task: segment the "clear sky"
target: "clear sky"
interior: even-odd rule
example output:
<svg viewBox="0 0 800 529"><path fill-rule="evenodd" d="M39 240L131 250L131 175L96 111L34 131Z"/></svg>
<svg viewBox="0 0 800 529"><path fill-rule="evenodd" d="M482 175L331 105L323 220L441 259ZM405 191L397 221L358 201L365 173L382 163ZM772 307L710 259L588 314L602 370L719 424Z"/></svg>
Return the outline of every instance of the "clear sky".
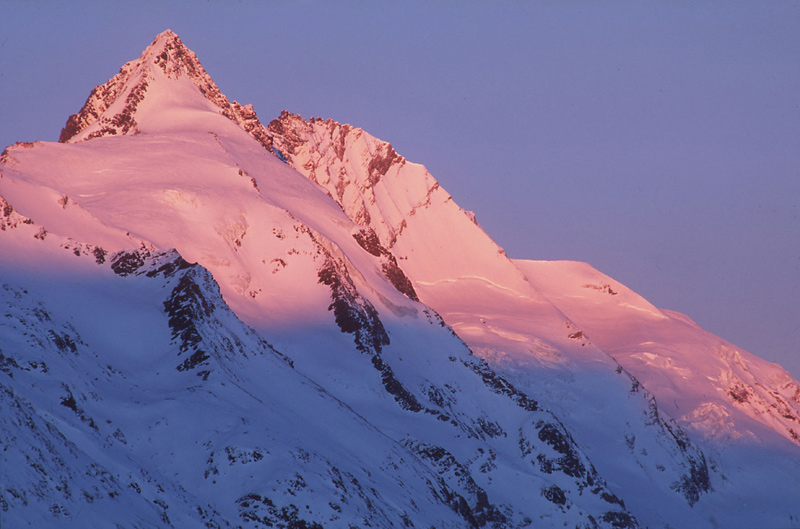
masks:
<svg viewBox="0 0 800 529"><path fill-rule="evenodd" d="M225 94L242 103L252 103L264 124L286 109L306 117L330 118L357 126L390 143L409 160L424 164L463 208L474 210L481 225L514 258L584 260L645 296L657 306L686 313L705 328L762 357L779 362L800 379L800 2L447 2L214 2L74 2L0 0L0 143L56 139L68 115L79 110L92 88L116 74L124 62L135 59L159 32L171 27L194 52Z"/></svg>

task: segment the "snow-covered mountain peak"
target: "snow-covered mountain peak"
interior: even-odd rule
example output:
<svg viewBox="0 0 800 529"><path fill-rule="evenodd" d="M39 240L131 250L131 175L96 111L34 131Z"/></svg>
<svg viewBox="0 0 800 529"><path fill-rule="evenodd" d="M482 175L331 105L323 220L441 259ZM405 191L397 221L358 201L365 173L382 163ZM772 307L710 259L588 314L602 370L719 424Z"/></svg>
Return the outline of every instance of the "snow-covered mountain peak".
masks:
<svg viewBox="0 0 800 529"><path fill-rule="evenodd" d="M61 143L83 141L98 137L197 128L214 129L208 122L213 116L223 116L240 127L268 149L267 131L259 121L252 106L229 101L205 70L195 54L183 44L179 36L168 29L157 36L138 58L123 65L119 73L102 85L95 87L81 110L69 117L59 139Z"/></svg>
<svg viewBox="0 0 800 529"><path fill-rule="evenodd" d="M168 29L156 36L152 44L144 50L142 56L158 57L157 63L163 70L169 74L171 72L176 74L185 73L192 75L204 75L205 71L194 53L185 46L178 35Z"/></svg>
<svg viewBox="0 0 800 529"><path fill-rule="evenodd" d="M707 333L684 316L658 309L623 285L582 263L511 260L421 165L408 161L389 144L352 125L284 112L265 129L251 108L229 101L178 36L167 30L108 82L94 89L81 112L71 117L60 142L18 143L0 155L0 335L0 481L0 513L11 525L92 526L115 520L120 527L212 526L513 528L551 526L614 528L751 526L763 520L790 528L800 517L795 496L799 466L800 385L786 373Z"/></svg>

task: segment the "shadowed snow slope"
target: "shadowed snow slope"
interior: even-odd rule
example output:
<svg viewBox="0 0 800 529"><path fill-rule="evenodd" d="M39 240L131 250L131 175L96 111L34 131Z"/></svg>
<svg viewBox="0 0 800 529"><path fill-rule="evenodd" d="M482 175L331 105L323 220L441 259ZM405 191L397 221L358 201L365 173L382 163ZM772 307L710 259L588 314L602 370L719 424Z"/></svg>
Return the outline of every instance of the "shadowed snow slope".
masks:
<svg viewBox="0 0 800 529"><path fill-rule="evenodd" d="M421 166L408 162L389 145L354 127L285 113L264 128L251 107L228 101L177 35L167 30L117 75L93 91L81 112L70 117L59 142L11 145L0 157L0 289L5 315L0 324L0 397L3 401L0 508L8 526L231 527L747 527L755 524L792 525L800 514L796 502L800 389L791 376L699 328L684 316L660 310L585 264L512 261Z"/></svg>
<svg viewBox="0 0 800 529"><path fill-rule="evenodd" d="M435 309L466 343L495 370L557 412L606 478L626 492L625 499L648 525L685 525L680 516L700 516L713 523L762 525L765 516L772 516L777 525L792 524L798 513L791 498L780 492L796 486L800 421L800 391L797 384L782 368L765 362L700 329L685 316L658 309L618 283L584 264L513 261L479 228L472 215L460 209L422 166L409 163L387 144L358 129L328 120L308 120L286 112L268 126L274 144L288 163L327 189L354 221L372 230L396 258L422 301ZM758 463L744 463L758 452Z"/></svg>

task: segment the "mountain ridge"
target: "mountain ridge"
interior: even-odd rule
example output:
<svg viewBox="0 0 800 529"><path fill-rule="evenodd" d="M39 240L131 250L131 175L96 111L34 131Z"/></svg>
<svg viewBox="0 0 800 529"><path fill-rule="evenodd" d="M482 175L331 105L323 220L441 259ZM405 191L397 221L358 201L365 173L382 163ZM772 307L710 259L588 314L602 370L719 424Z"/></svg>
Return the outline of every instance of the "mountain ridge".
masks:
<svg viewBox="0 0 800 529"><path fill-rule="evenodd" d="M430 203L431 194L440 188L438 184L426 185L417 184L416 198L410 198L409 202L417 201L418 205L410 208L401 214L399 219L380 218L380 214L371 213L376 203L375 190L382 177L386 177L388 170L383 171L378 178L373 173L371 168L375 165L382 165L386 159L385 152L394 152L390 144L376 140L364 132L349 125L341 125L330 120L313 119L307 122L298 116L285 112L280 117L280 125L276 126L277 121L270 122L269 130L276 135L272 140L279 149L283 147L290 163L312 180L324 186L343 206L348 215L356 222L368 225L374 229L389 226L388 231L383 232L382 242L390 248L394 247L399 237L419 208ZM358 163L343 159L345 150L344 143L349 136L359 138L365 134L367 146L362 155L363 159ZM778 397L777 407L786 411L778 412L791 417L784 417L792 424L800 425L800 408L790 411L793 405ZM637 295L635 305L628 305L633 309L650 313L661 320L669 317ZM615 296L619 293L614 292L609 284L612 278L600 277L596 285L588 283L580 286L585 289L592 289ZM327 163L320 163L312 159L312 155L303 152L303 145L316 142L314 149L322 159L327 157ZM394 162L396 160L395 170L399 173L407 163L400 155L388 157ZM348 202L342 189L348 190L355 186L359 192L358 197ZM476 274L472 277L482 278L497 286L503 286L501 281L487 278L485 274ZM464 276L451 272L449 276L443 276L437 281L452 281ZM423 281L416 277L413 269L410 275L418 284L418 289L422 287L422 298L425 302ZM787 426L784 435L797 442L796 431ZM442 246L449 255L457 255L457 250L446 246ZM326 174L321 177L317 174L317 165L324 168ZM296 131L287 133L288 123L294 123ZM276 134L283 133L291 138L288 142ZM453 199L447 194L441 202L448 203ZM539 284L535 290L547 290L544 284ZM799 403L797 398L789 397L795 406ZM527 284L529 274L520 274ZM525 288L517 286L516 291L525 292ZM331 140L325 139L324 131L328 132ZM434 302L428 298L427 302L437 308ZM336 166L336 158L343 164L339 167ZM420 190L427 188L423 199ZM466 262L467 256L463 255L458 258ZM484 231L480 230L487 240L491 241ZM416 176L407 174L405 178L410 179ZM391 195L397 201L397 191ZM373 216L380 219L373 223ZM464 211L459 209L455 216ZM392 162L386 167L393 167ZM572 266L567 261L566 266ZM508 275L514 275L515 270ZM429 176L425 171L425 178ZM399 258L403 262L404 256Z"/></svg>
<svg viewBox="0 0 800 529"><path fill-rule="evenodd" d="M717 445L691 429L695 416L674 417L652 364L638 365L631 357L677 359L671 333L660 337L661 349L623 354L607 342L625 335L594 317L609 310L638 325L624 310L671 319L611 280L568 264L551 273L530 262L512 261L422 166L407 161L389 145L352 126L285 113L264 128L252 109L213 95L211 78L174 33L167 31L108 83L94 90L60 145L35 142L6 149L0 168L2 270L19 325L0 327L14 351L3 350L5 382L25 403L16 407L58 419L48 427L106 461L119 449L157 453L159 445L145 440L146 431L177 435L174 423L198 433L203 429L172 414L169 407L210 409L210 432L180 463L159 456L153 466L135 458L155 476L168 468L183 477L146 500L158 506L153 525L168 527L179 519L226 525L370 523L382 527L438 522L447 527L514 527L540 523L595 527L745 524L769 514L773 520L796 520L790 497L766 498L759 479L745 480L736 445ZM748 383L713 402L734 420L728 431L736 431L737 409L794 414L791 377L780 383L787 396L767 388L775 372L758 369ZM25 519L59 520L66 503L80 510L88 502L51 487L36 497L36 480L17 479L16 493L0 493L3 506L13 505ZM36 367L75 354L90 374L116 378L115 370L136 381L114 396L137 420L115 418L100 404L112 394L70 367L62 375ZM792 484L789 446L784 457L757 452L768 469L785 465L779 483ZM31 341L22 329L56 320L73 322L75 333L53 328ZM796 419L777 417L752 434L769 442ZM136 402L151 384L173 398L146 400L159 416L149 419ZM145 350L162 366L154 375L132 360ZM14 467L21 476L40 475L29 452ZM27 412L5 426L9 440L24 432ZM755 358L732 354L741 381ZM336 422L338 418L375 444L368 449ZM752 511L735 502L744 493L764 503ZM261 421L258 432L273 443L262 446L246 425ZM293 405L293 399L326 409L330 417ZM53 309L49 320L36 310L35 296ZM224 501L210 481L226 475ZM222 418L230 405L245 427ZM404 511L383 498L384 493L403 498ZM45 438L35 437L40 454L52 453ZM189 485L199 466L205 469L200 485ZM122 462L115 479L137 470ZM105 425L121 420L117 438ZM261 403L263 409L240 405L237 399ZM271 422L293 425L291 430L270 428ZM289 454L270 462L269 450ZM269 477L277 464L286 477ZM256 382L266 376L276 391ZM91 324L100 317L110 331ZM244 468L258 469L249 482ZM328 447L328 428L338 447ZM122 316L134 306L136 319ZM84 479L85 491L99 485ZM78 294L90 301L69 303Z"/></svg>

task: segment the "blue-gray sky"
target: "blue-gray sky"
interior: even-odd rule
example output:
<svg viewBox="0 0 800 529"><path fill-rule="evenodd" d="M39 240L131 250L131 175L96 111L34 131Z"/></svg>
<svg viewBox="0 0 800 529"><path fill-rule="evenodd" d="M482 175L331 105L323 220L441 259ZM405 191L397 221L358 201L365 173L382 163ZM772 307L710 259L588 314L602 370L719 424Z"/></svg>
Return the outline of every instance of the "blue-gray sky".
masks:
<svg viewBox="0 0 800 529"><path fill-rule="evenodd" d="M392 143L407 159L424 164L462 207L475 211L482 226L514 258L584 260L645 296L657 306L685 312L705 328L758 355L780 363L800 378L800 2L251 2L73 2L0 0L0 143L56 139L68 115L79 109L93 87L106 81L168 27L180 35L229 98L252 104L265 124L283 110L347 122Z"/></svg>

